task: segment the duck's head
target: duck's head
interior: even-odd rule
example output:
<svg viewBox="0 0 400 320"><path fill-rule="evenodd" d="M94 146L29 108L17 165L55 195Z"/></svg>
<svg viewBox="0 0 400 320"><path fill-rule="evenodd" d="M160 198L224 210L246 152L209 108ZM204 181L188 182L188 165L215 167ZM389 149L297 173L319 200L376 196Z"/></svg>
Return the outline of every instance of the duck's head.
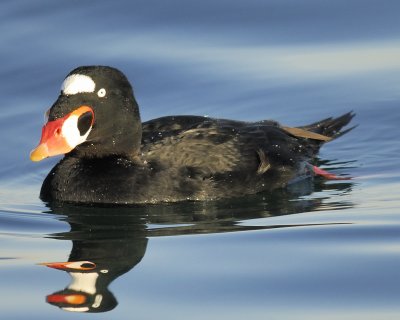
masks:
<svg viewBox="0 0 400 320"><path fill-rule="evenodd" d="M111 281L116 277L114 273L107 269L105 269L91 261L70 261L66 262L39 263L41 264L51 268L61 270L68 272L71 277L71 283L63 290L52 293L46 297L46 301L51 304L59 307L66 311L81 312L103 312L111 310L117 305L117 301L113 294L109 291L108 286Z"/></svg>
<svg viewBox="0 0 400 320"><path fill-rule="evenodd" d="M90 157L99 157L112 155L133 156L139 152L141 140L141 121L138 106L133 95L132 87L124 74L117 69L105 66L84 66L75 69L69 73L62 84L61 92L58 98L45 115L45 123L39 145L31 152L30 157L32 161L38 161L51 156L68 153L74 150L78 155Z"/></svg>

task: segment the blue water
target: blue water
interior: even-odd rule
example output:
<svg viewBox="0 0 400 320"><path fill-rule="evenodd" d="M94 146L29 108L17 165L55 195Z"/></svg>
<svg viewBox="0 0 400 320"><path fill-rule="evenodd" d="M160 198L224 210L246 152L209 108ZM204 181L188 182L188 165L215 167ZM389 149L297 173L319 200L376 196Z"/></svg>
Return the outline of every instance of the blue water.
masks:
<svg viewBox="0 0 400 320"><path fill-rule="evenodd" d="M0 307L2 319L218 319L399 319L400 315L400 168L400 1L251 0L243 1L160 1L37 1L1 1L0 8L0 106L0 155ZM307 181L288 190L227 201L175 204L128 208L102 208L73 206L49 207L38 199L41 182L59 157L31 164L28 153L38 143L44 113L58 95L63 78L73 67L103 63L121 69L133 83L143 120L174 114L193 114L244 120L274 119L291 126L305 124L354 110L356 129L323 147L320 154L321 167L354 178L348 181ZM101 270L94 296L102 297L96 314L68 312L46 302L46 297L70 286L71 278L67 273L38 264L69 260L94 261ZM110 311L100 310L108 303Z"/></svg>

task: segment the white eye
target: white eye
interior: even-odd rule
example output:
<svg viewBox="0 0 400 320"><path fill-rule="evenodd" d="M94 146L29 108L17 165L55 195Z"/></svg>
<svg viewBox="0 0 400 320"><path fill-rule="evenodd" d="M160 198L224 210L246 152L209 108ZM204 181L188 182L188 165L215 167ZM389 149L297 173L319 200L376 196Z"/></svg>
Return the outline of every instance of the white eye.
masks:
<svg viewBox="0 0 400 320"><path fill-rule="evenodd" d="M106 94L106 90L103 88L101 88L97 93L98 96L100 97L104 97Z"/></svg>

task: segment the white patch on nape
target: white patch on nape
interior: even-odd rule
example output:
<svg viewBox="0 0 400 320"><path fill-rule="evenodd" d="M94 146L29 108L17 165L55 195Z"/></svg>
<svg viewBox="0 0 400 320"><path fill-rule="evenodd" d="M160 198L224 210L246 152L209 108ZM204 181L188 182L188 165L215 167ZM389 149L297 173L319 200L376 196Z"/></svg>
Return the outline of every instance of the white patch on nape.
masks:
<svg viewBox="0 0 400 320"><path fill-rule="evenodd" d="M99 275L97 275L99 274L94 272L90 273L78 273L70 272L70 276L72 277L72 281L68 288L69 289L82 292L85 292L89 294L95 294L96 292L96 282Z"/></svg>
<svg viewBox="0 0 400 320"><path fill-rule="evenodd" d="M101 303L103 299L103 296L100 294L97 294L95 297L93 305L92 303L92 308L96 308L100 307Z"/></svg>
<svg viewBox="0 0 400 320"><path fill-rule="evenodd" d="M91 93L95 91L95 87L96 85L92 78L86 75L77 74L73 74L69 76L64 80L64 81L61 88L62 92L67 95L74 95L80 93Z"/></svg>
<svg viewBox="0 0 400 320"><path fill-rule="evenodd" d="M48 121L50 112L50 108L45 112L44 117L44 123L45 125Z"/></svg>
<svg viewBox="0 0 400 320"><path fill-rule="evenodd" d="M66 119L62 127L61 135L62 133L62 135L65 139L67 143L71 148L75 148L78 145L86 141L86 140L88 136L91 131L92 127L90 127L88 131L82 136L81 137L80 132L78 128L78 122L79 116L77 115L72 115Z"/></svg>

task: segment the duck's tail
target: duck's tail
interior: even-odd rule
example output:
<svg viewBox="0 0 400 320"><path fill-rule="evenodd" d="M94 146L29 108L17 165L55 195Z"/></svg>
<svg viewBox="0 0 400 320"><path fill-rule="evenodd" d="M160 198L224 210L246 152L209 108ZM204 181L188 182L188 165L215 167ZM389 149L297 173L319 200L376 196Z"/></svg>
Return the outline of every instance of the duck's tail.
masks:
<svg viewBox="0 0 400 320"><path fill-rule="evenodd" d="M309 125L300 127L299 129L312 134L318 135L314 138L313 137L301 136L301 138L306 138L311 139L312 143L308 144L315 155L318 151L318 150L323 143L330 141L339 137L355 128L355 126L342 130L345 126L349 124L355 115L352 111L345 114L336 118L328 118L314 123ZM335 175L320 168L314 165L309 165L312 167L312 171L316 175L324 177L325 179L342 180L348 180L352 177L344 177Z"/></svg>
<svg viewBox="0 0 400 320"><path fill-rule="evenodd" d="M327 141L333 140L350 131L357 126L353 126L344 130L341 130L350 123L355 114L352 111L336 118L331 117L314 123L306 126L300 127L301 129L322 135L329 138Z"/></svg>
<svg viewBox="0 0 400 320"><path fill-rule="evenodd" d="M330 141L337 138L355 128L356 126L343 130L341 129L351 122L351 119L356 115L352 112L349 112L339 117L335 118L330 117L314 123L309 125L298 127L282 127L285 131L296 137L300 138L304 138L313 140L319 145L322 143Z"/></svg>

